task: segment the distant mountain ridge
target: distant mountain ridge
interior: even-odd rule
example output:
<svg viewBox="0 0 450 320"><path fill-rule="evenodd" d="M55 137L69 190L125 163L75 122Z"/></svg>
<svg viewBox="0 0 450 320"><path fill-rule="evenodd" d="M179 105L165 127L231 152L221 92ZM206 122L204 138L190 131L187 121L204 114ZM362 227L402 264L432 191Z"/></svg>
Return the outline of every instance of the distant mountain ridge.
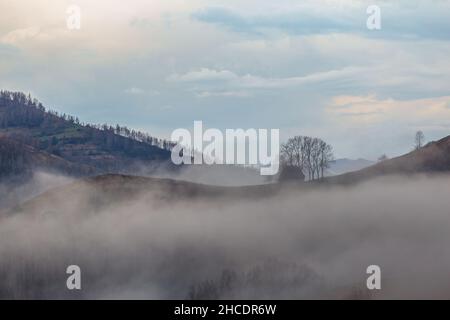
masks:
<svg viewBox="0 0 450 320"><path fill-rule="evenodd" d="M40 167L58 169L65 174L86 175L108 173L130 173L137 167L150 169L163 164L169 165L171 143L125 127L104 125L98 126L80 123L78 119L71 116L61 115L56 112L46 110L40 102L20 92L0 91L0 147L14 152L10 154L6 152L0 155L0 176L25 173L32 168ZM22 161L11 162L14 156L18 156Z"/></svg>
<svg viewBox="0 0 450 320"><path fill-rule="evenodd" d="M367 160L362 158L354 160L354 159L343 158L341 159L337 159L331 162L329 167L326 171L326 176L331 176L343 174L349 172L360 170L376 163L373 161Z"/></svg>

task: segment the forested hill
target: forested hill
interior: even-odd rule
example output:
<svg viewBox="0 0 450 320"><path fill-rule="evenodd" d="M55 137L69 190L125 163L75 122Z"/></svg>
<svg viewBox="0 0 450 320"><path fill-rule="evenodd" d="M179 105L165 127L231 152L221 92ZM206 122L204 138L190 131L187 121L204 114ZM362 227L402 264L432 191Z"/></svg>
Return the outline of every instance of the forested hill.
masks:
<svg viewBox="0 0 450 320"><path fill-rule="evenodd" d="M3 151L0 155L0 177L11 174L19 174L30 166L34 167L42 165L34 163L36 157L29 154L40 155L39 159L47 158L55 160L63 171L68 168L80 175L96 173L112 173L129 172L137 166L144 168L167 163L170 158L170 152L171 144L167 141L156 138L146 134L117 125L113 127L108 125L93 125L81 123L78 118L48 110L38 101L20 92L0 91L0 145ZM43 161L51 166L54 161Z"/></svg>

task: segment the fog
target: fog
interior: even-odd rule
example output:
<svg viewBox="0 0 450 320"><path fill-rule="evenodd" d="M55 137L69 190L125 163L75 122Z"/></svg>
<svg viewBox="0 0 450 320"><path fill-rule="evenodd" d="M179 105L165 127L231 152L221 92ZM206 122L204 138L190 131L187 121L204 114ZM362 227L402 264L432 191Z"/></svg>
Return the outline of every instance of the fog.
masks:
<svg viewBox="0 0 450 320"><path fill-rule="evenodd" d="M75 298L98 299L115 298L156 299L232 299L241 298L264 299L312 299L447 298L450 294L450 199L448 195L450 177L383 177L351 187L296 188L289 184L271 197L249 198L243 191L240 197L226 195L209 199L200 195L184 198L177 195L162 196L167 190L139 188L139 192L126 186L120 195L108 184L100 186L90 183L75 183L23 206L20 212L10 212L0 217L0 298ZM66 287L66 267L73 264L80 266L82 273L82 291L69 291ZM382 290L370 291L366 289L366 267L373 264L381 266Z"/></svg>
<svg viewBox="0 0 450 320"><path fill-rule="evenodd" d="M276 180L277 175L269 176L264 176L260 174L260 170L256 168L233 165L216 165L218 164L209 165L203 164L205 165L185 165L178 167L174 170L163 165L149 169L148 165L142 165L134 168L133 173L142 176L165 178L204 184L219 186L242 186L266 184Z"/></svg>
<svg viewBox="0 0 450 320"><path fill-rule="evenodd" d="M51 173L44 170L35 170L28 179L19 179L16 181L0 182L0 209L12 207L35 196L53 188L67 184L75 179L59 174Z"/></svg>

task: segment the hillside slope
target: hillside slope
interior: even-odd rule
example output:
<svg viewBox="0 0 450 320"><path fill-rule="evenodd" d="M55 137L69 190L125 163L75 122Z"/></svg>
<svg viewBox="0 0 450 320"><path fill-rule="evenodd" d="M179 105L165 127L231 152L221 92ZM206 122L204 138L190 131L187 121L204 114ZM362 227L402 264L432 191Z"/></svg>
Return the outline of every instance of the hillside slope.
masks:
<svg viewBox="0 0 450 320"><path fill-rule="evenodd" d="M352 172L337 176L325 178L322 182L331 183L348 184L357 182L379 176L424 173L443 172L450 171L450 135L437 141L428 143L427 145L418 150L414 150L407 154L380 162L374 165L358 171Z"/></svg>
<svg viewBox="0 0 450 320"><path fill-rule="evenodd" d="M263 199L291 192L307 192L323 188L341 185L351 185L378 177L390 175L413 175L419 173L437 173L450 172L450 136L435 142L430 143L421 149L409 153L403 156L378 163L370 167L338 176L326 178L319 182L312 182L304 183L293 181L261 185L233 187L215 186L175 180L112 174L104 175L83 179L55 190L51 190L31 200L24 203L14 211L30 211L44 212L50 207L54 210L61 206L67 206L68 195L77 195L82 198L70 199L78 203L84 203L87 208L98 208L104 206L113 206L118 203L127 202L131 203L136 199L148 198L151 203L150 207L159 202L194 201L200 200L205 201L221 198L225 199L225 203L233 203L239 199Z"/></svg>
<svg viewBox="0 0 450 320"><path fill-rule="evenodd" d="M82 165L94 168L98 173L119 172L126 172L131 171L131 167L140 166L149 167L157 165L170 159L169 143L127 128L118 126L112 127L107 125L95 126L80 123L79 119L69 116L61 115L56 112L48 111L38 101L26 96L22 93L1 91L0 96L0 136L12 139L34 149L78 165Z"/></svg>
<svg viewBox="0 0 450 320"><path fill-rule="evenodd" d="M73 163L55 155L42 151L38 150L32 146L28 145L16 140L6 137L0 137L0 178L15 176L25 176L32 173L35 170L43 170L49 172L64 172L72 176L84 176L96 174L95 168L86 165Z"/></svg>
<svg viewBox="0 0 450 320"><path fill-rule="evenodd" d="M357 160L344 158L342 159L337 159L331 162L329 168L325 172L325 176L333 176L342 174L363 169L370 166L374 164L374 162L369 160L363 159L355 159Z"/></svg>
<svg viewBox="0 0 450 320"><path fill-rule="evenodd" d="M33 212L37 214L45 214L49 212L67 212L72 204L82 211L87 213L93 210L97 211L103 208L128 203L148 203L148 210L152 210L159 204L173 204L179 201L195 202L200 200L205 203L219 199L223 199L225 204L240 198L245 199L262 199L277 195L285 186L287 190L298 184L288 184L284 185L274 184L238 187L213 186L176 180L113 174L108 174L92 177L84 178L64 186L50 190L3 213L8 214L24 212Z"/></svg>

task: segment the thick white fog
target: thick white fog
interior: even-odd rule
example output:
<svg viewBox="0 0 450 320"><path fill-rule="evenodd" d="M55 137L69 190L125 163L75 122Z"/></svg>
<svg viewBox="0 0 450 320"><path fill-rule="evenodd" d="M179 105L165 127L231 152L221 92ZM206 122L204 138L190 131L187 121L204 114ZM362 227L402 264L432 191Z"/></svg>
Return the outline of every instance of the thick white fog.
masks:
<svg viewBox="0 0 450 320"><path fill-rule="evenodd" d="M175 195L162 196L165 190L125 190L120 195L108 191L109 186L95 187L90 184L75 184L23 207L21 212L0 217L0 298L148 298L152 299L175 298L277 298L290 299L313 298L448 298L450 291L450 177L435 177L415 176L382 178L351 187L322 187L309 190L286 187L272 197L248 198L244 191L240 197L228 196L211 199L200 196L180 198ZM366 289L366 267L373 264L381 266L382 290L375 292ZM82 271L82 291L66 290L66 266L79 265Z"/></svg>

